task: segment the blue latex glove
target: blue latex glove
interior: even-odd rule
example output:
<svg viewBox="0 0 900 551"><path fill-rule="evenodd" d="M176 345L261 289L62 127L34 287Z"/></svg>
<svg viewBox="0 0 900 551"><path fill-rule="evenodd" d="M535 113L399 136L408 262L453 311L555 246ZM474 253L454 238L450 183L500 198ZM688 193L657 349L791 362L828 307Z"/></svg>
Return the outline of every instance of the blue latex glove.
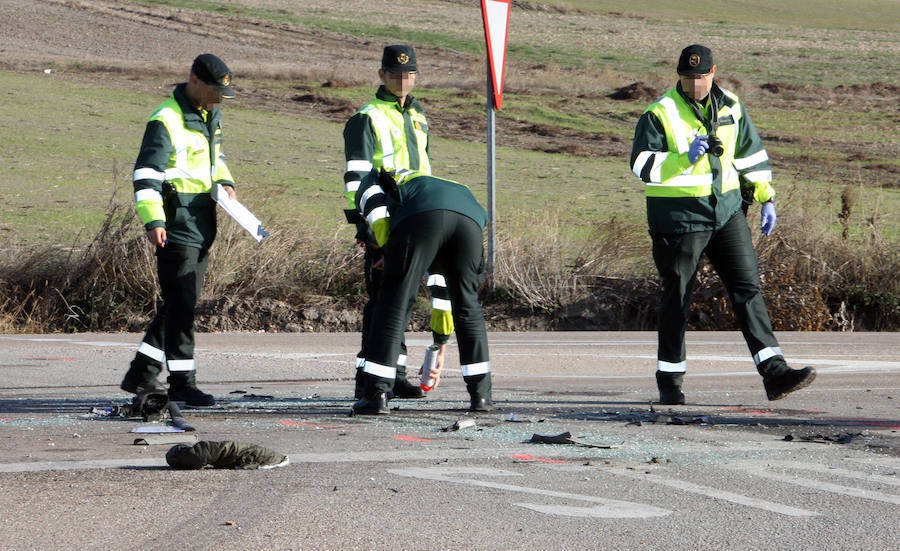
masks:
<svg viewBox="0 0 900 551"><path fill-rule="evenodd" d="M774 204L770 202L762 204L761 213L761 230L763 234L767 236L771 234L775 227L777 218Z"/></svg>
<svg viewBox="0 0 900 551"><path fill-rule="evenodd" d="M708 148L707 135L698 135L690 145L688 153L689 160L691 164L695 164L699 158L707 152Z"/></svg>

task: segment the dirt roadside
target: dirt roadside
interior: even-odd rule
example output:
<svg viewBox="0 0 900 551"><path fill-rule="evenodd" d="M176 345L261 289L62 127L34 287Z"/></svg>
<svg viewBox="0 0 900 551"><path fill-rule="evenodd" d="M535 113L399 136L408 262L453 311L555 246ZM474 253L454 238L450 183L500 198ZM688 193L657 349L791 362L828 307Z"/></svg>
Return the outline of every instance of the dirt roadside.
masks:
<svg viewBox="0 0 900 551"><path fill-rule="evenodd" d="M369 82L381 46L361 37L251 18L161 6L148 6L104 0L1 0L6 16L0 22L0 69L31 72L50 66L64 66L66 78L143 91L157 90L159 75L180 79L193 54L200 51L228 51L228 63L236 73L251 73L260 78L286 78L309 83L288 94L241 89L242 101L250 107L342 122L359 106L328 92L338 87ZM630 151L629 138L610 133L596 133L547 124L532 124L506 119L498 145L588 157L620 157L625 161ZM776 83L760 83L751 93L788 111L797 103L820 105L823 110L854 111L883 110L888 102L900 95L900 85L882 83L827 89ZM447 116L440 99L426 105L436 137L483 142L486 124L482 113ZM644 106L665 91L659 87L637 82L623 82L620 89L607 92L581 93L570 108L575 114L593 99L610 98L635 103L632 118L636 120ZM823 157L859 162L877 158L880 144L810 138L803 148L821 152ZM443 74L461 66L480 66L482 60L458 51L420 48L420 56L428 59L432 74ZM890 187L899 186L897 165L867 164L867 182ZM528 72L534 80L551 79L557 69L541 65L508 61L507 74ZM777 169L796 173L810 171L808 157L772 157ZM793 143L797 138L770 132L762 138L781 143ZM279 3L245 0L242 6L271 8ZM727 79L724 84L743 94L748 85ZM483 92L463 89L457 98L480 96ZM835 179L846 176L838 169Z"/></svg>

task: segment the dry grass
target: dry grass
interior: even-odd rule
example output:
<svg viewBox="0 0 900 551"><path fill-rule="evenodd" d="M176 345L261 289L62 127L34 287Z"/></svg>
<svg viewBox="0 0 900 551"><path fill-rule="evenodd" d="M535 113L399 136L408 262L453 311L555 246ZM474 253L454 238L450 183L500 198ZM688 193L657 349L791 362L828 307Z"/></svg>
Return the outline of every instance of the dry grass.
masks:
<svg viewBox="0 0 900 551"><path fill-rule="evenodd" d="M896 276L900 267L900 252L896 244L882 238L879 231L877 211L867 218L867 227L857 231L861 234L850 240L844 220L850 217L853 206L845 192L840 211L834 216L841 220L841 232L837 233L815 214L816 209L798 202L792 206L798 213L780 228L776 239L764 239L757 245L762 266L769 275L767 283L767 293L779 297L793 296L795 301L805 297L807 305L818 304L818 316L805 312L800 308L788 308L776 317L779 321L776 328L810 330L828 329L841 330L897 330L900 325L900 281Z"/></svg>
<svg viewBox="0 0 900 551"><path fill-rule="evenodd" d="M617 279L629 280L635 272L644 273L649 269L640 237L646 234L644 229L620 222L616 218L597 224L585 246L565 238L561 226L565 222L558 213L525 225L543 228L543 236L539 241L533 238L506 234L499 235L494 284L523 305L535 311L552 314L568 305L589 298L598 286L608 285L609 281Z"/></svg>
<svg viewBox="0 0 900 551"><path fill-rule="evenodd" d="M542 240L506 234L499 235L494 292L485 294L487 313L510 320L517 313L546 320L541 327L563 329L654 329L658 291L644 227L614 219L597 223L591 238L576 242L564 237L561 215L534 222L545 229ZM360 270L361 253L337 233L326 239L309 239L309 231L277 229L260 246L229 220L222 221L202 298L200 326L209 330L357 330L359 306L364 299ZM105 223L87 248L79 249L50 246L30 253L10 254L0 262L0 333L27 332L142 330L159 300L153 258L131 204L120 203L114 195L109 201ZM765 297L776 330L897 330L900 326L900 255L895 245L879 238L877 212L872 214L863 237L846 239L814 210L789 195L781 202L791 205L792 216L783 218L774 236L757 240ZM710 266L702 265L698 277L689 325L694 329L736 329L728 298ZM845 199L834 220L852 216L852 203ZM509 328L529 326L512 323Z"/></svg>

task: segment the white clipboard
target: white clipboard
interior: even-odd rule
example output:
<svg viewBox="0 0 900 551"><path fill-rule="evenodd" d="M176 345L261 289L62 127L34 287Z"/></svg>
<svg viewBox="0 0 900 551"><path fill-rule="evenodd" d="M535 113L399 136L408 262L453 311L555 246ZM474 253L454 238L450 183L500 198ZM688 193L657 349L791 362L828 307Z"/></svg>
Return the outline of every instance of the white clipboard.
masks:
<svg viewBox="0 0 900 551"><path fill-rule="evenodd" d="M214 200L243 228L247 230L250 235L259 242L270 234L263 230L261 221L256 217L243 205L238 200L230 198L221 184L215 184L212 195Z"/></svg>

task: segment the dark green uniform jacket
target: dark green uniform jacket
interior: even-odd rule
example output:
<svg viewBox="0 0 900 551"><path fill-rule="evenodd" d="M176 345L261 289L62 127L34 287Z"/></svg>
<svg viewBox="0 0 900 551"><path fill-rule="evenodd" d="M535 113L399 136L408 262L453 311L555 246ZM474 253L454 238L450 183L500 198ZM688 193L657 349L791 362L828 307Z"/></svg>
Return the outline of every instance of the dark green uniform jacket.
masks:
<svg viewBox="0 0 900 551"><path fill-rule="evenodd" d="M483 229L487 220L487 214L466 185L418 172L403 170L393 173L394 187L390 179L380 178L378 171L373 169L362 181L356 199L357 208L372 229L380 246L384 246L389 237L391 228L397 227L408 217L419 213L436 210L447 210L456 212L471 218Z"/></svg>
<svg viewBox="0 0 900 551"><path fill-rule="evenodd" d="M723 226L742 206L742 188L746 188L746 195L759 203L771 200L774 195L768 157L757 132L742 103L736 95L722 89L714 83L710 92L718 109L718 128L716 134L724 142L725 152L720 158L707 152L692 165L688 158L689 143L698 135L710 135L710 102L708 97L702 106L687 96L679 84L645 110L636 127L631 158L632 171L647 185L647 213L650 232L668 234L715 230Z"/></svg>
<svg viewBox="0 0 900 551"><path fill-rule="evenodd" d="M407 169L431 173L429 154L429 129L422 106L412 95L401 108L398 97L392 94L382 85L376 90L375 98L351 117L346 124L343 133L345 144L346 171L344 175L345 193L349 209L346 214L349 222L357 224L357 239L365 241L370 240L365 222L355 217L355 195L361 181L371 169Z"/></svg>
<svg viewBox="0 0 900 551"><path fill-rule="evenodd" d="M165 181L167 169L171 172L175 166L176 154L173 150L172 136L165 123L158 118L153 118L147 123L139 155L135 164L134 189L145 230L160 226L165 227L169 242L193 247L208 248L213 243L216 233L216 218L215 203L210 194L210 183L209 166L216 166L216 179L212 183L235 186L220 156L221 140L220 120L222 115L217 107L206 113L206 121L201 113L195 109L185 94L186 84L182 83L176 86L169 100L159 107L176 104L182 115L184 128L199 138L186 140L188 144L187 159L190 166L206 165L206 170L204 190L200 191L196 186L190 189L179 189ZM142 209L142 197L162 197L164 220L150 209Z"/></svg>

